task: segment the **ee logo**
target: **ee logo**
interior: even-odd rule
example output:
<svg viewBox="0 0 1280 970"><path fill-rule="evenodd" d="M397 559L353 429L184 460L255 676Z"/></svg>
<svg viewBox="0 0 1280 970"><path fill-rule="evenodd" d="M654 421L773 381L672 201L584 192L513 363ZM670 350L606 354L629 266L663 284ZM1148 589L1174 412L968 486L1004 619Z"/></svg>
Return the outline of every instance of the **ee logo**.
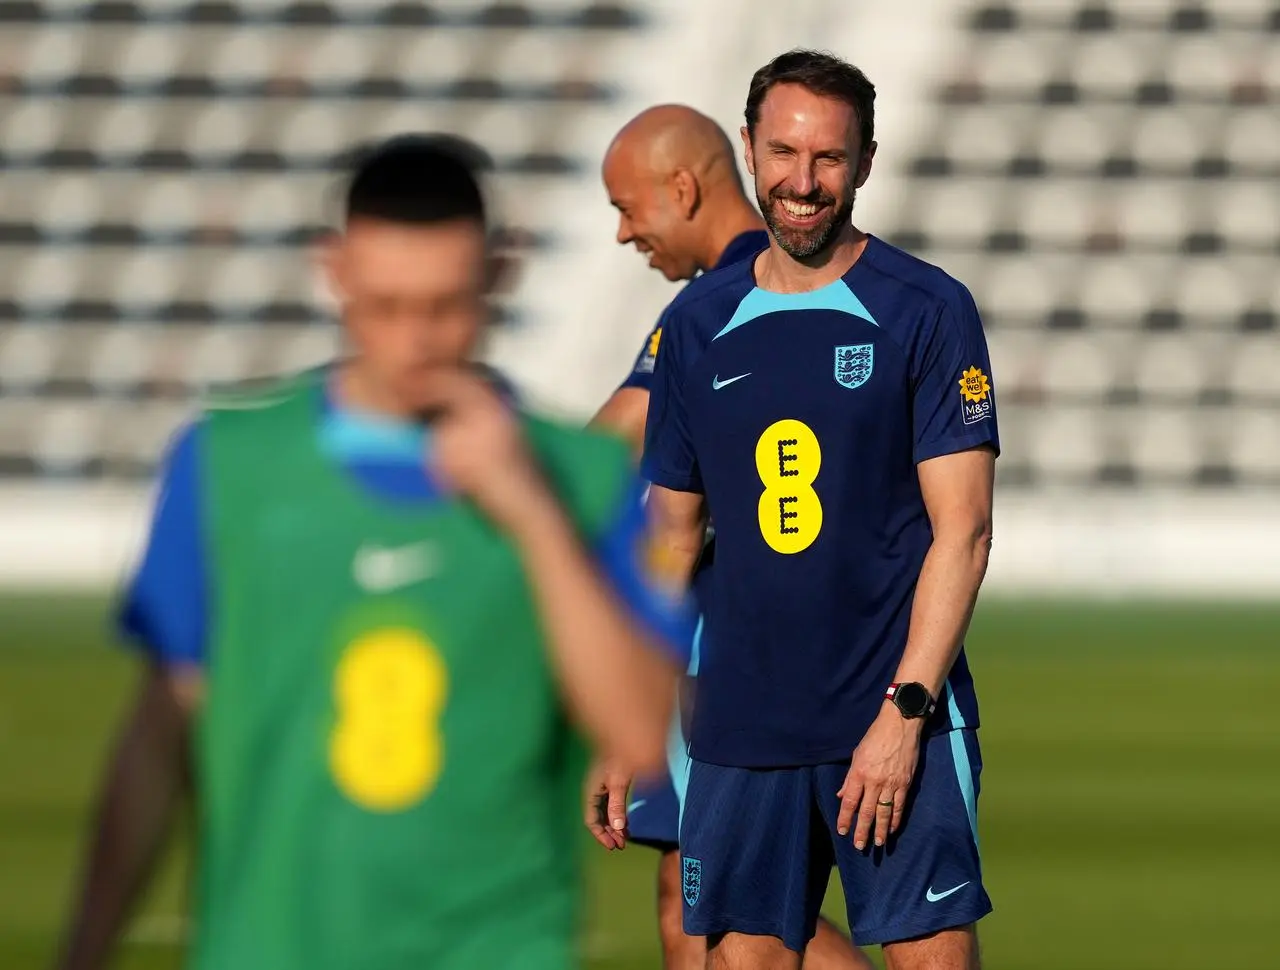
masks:
<svg viewBox="0 0 1280 970"><path fill-rule="evenodd" d="M822 528L823 510L821 502L813 486L821 467L821 448L815 433L803 422L793 419L783 419L769 426L758 439L755 450L756 468L764 488L758 503L759 526L765 542L775 551L782 554L793 554L803 551L815 541Z"/></svg>

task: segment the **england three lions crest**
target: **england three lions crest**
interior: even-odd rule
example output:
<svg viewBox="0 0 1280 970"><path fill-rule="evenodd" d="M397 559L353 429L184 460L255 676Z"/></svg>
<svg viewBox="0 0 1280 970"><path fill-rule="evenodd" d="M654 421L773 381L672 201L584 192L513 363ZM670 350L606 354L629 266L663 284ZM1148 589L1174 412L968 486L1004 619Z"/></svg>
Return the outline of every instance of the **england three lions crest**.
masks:
<svg viewBox="0 0 1280 970"><path fill-rule="evenodd" d="M848 389L855 389L863 385L870 377L873 371L874 359L874 344L869 344L836 346L834 353L834 374L836 382Z"/></svg>
<svg viewBox="0 0 1280 970"><path fill-rule="evenodd" d="M682 861L682 882L683 896L687 905L691 907L696 905L700 896L702 869L700 860L686 857Z"/></svg>

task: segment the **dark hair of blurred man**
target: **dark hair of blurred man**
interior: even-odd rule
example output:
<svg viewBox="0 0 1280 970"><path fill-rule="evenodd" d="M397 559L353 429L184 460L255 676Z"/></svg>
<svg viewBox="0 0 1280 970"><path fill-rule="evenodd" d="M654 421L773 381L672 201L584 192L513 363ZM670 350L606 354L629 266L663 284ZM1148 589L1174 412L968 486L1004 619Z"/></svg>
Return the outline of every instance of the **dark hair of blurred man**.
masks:
<svg viewBox="0 0 1280 970"><path fill-rule="evenodd" d="M640 571L644 516L629 453L618 442L516 411L471 361L488 316L489 228L480 179L487 162L477 148L454 139L406 135L361 154L347 189L345 225L327 246L323 263L338 300L351 356L332 365L220 398L179 435L166 461L146 553L123 598L122 627L148 660L148 672L109 768L86 875L60 968L100 969L163 841L188 773L194 779L198 844L192 966L305 970L519 967L553 970L576 966L579 884L573 804L584 766L574 725L611 757L651 766L661 762L679 647L688 633L673 599Z"/></svg>

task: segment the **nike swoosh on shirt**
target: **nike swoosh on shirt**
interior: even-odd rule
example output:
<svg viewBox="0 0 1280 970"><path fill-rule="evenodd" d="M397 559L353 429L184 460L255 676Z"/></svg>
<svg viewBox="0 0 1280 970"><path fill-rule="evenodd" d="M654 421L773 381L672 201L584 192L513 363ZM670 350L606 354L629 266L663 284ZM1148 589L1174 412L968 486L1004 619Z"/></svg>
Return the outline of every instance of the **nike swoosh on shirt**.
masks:
<svg viewBox="0 0 1280 970"><path fill-rule="evenodd" d="M971 883L967 881L941 893L934 893L931 886L926 890L926 900L931 903L937 902L950 896Z"/></svg>
<svg viewBox="0 0 1280 970"><path fill-rule="evenodd" d="M751 375L751 371L728 379L723 381L719 380L718 375L713 379L712 386L713 390L718 390Z"/></svg>
<svg viewBox="0 0 1280 970"><path fill-rule="evenodd" d="M647 799L641 799L627 805L626 810L628 814L632 813L647 804Z"/></svg>

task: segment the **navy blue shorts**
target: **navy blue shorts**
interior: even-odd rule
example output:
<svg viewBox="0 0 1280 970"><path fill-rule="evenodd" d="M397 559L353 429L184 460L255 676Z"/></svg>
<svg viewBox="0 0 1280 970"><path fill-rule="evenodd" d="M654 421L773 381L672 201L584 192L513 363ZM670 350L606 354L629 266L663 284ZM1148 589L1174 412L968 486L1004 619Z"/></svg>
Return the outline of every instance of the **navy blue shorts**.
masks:
<svg viewBox="0 0 1280 970"><path fill-rule="evenodd" d="M991 902L983 886L976 834L976 809L981 761L976 735L970 728L931 735L924 744L901 827L885 847L856 851L850 836L839 837L835 828L840 802L835 793L842 787L849 763L766 770L718 766L696 761L692 763L681 832L685 933L707 935L729 932L780 937L788 948L800 953L814 934L833 859L840 873L853 937L860 945L901 941L974 922L991 911Z"/></svg>

